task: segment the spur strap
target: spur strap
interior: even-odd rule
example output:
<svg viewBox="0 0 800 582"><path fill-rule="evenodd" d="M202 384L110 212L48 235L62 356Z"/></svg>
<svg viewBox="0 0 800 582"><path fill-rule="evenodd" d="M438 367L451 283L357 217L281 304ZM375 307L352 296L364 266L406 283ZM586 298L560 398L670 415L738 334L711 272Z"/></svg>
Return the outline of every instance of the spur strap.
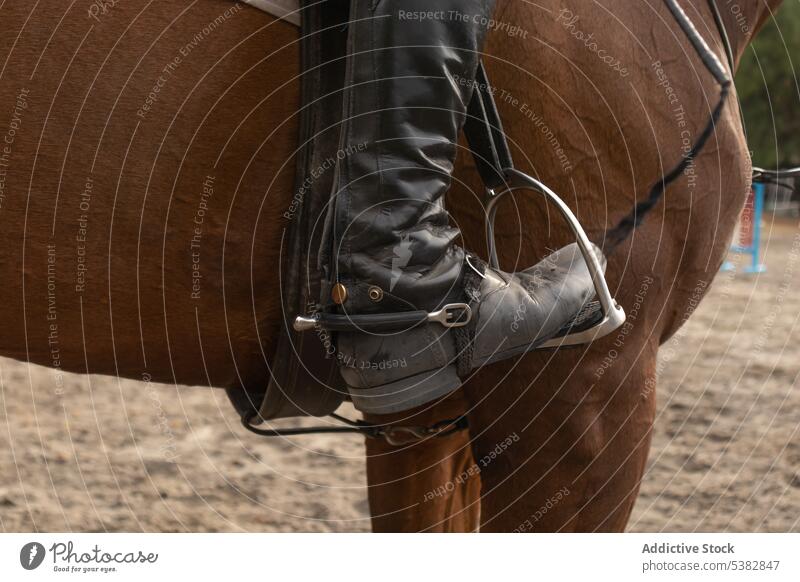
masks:
<svg viewBox="0 0 800 582"><path fill-rule="evenodd" d="M429 426L412 426L375 424L360 420L352 420L334 413L328 415L346 426L312 427L265 429L259 428L253 423L260 424L263 420L258 418L258 412L253 412L242 416L242 424L248 430L261 436L270 437L285 437L310 434L339 433L361 434L369 438L384 438L390 445L399 446L414 444L429 438L441 438L468 429L468 420L465 415L441 421Z"/></svg>

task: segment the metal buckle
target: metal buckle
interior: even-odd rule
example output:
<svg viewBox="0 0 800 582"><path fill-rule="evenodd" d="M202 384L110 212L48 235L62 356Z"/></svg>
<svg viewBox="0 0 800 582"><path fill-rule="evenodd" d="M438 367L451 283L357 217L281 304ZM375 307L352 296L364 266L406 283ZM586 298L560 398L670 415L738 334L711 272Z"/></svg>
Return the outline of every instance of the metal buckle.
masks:
<svg viewBox="0 0 800 582"><path fill-rule="evenodd" d="M292 326L295 331L299 332L308 331L313 329L317 326L318 322L317 318L311 317L297 316L293 322Z"/></svg>
<svg viewBox="0 0 800 582"><path fill-rule="evenodd" d="M390 425L378 432L376 436L384 438L389 445L396 446L400 446L412 444L433 437L444 437L466 428L466 424L463 424L464 417L445 421L429 426L402 426Z"/></svg>
<svg viewBox="0 0 800 582"><path fill-rule="evenodd" d="M379 434L385 439L387 443L393 446L400 446L420 441L427 437L432 436L427 427L389 426Z"/></svg>
<svg viewBox="0 0 800 582"><path fill-rule="evenodd" d="M441 309L428 314L427 319L428 322L436 322L447 328L453 328L466 326L472 320L472 312L470 306L465 303L454 303L446 305Z"/></svg>
<svg viewBox="0 0 800 582"><path fill-rule="evenodd" d="M591 243L577 218L563 200L552 190L538 180L513 168L504 169L505 183L503 188L487 189L488 201L486 210L487 214L487 243L489 251L489 263L492 268L499 269L498 260L494 236L494 225L497 209L497 203L502 196L516 190L531 190L542 194L557 207L571 229L589 271L597 297L603 312L603 320L591 328L547 341L536 348L538 349L585 344L609 334L625 322L626 316L623 308L619 306L611 294L606 281L603 269L593 251Z"/></svg>

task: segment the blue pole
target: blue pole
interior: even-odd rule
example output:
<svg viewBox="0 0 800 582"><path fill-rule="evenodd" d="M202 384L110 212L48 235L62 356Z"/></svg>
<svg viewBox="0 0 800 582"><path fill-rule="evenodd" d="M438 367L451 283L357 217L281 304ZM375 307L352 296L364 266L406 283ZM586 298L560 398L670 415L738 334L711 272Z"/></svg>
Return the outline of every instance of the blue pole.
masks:
<svg viewBox="0 0 800 582"><path fill-rule="evenodd" d="M765 265L760 262L761 228L761 223L763 212L765 192L765 184L756 182L753 186L754 191L753 226L753 238L750 251L751 257L751 263L750 267L746 268L745 272L750 273L759 273L767 271Z"/></svg>
<svg viewBox="0 0 800 582"><path fill-rule="evenodd" d="M761 230L761 223L763 216L765 193L765 185L762 183L754 183L752 187L753 189L752 213L750 218L753 222L752 227L752 238L749 245L743 246L735 242L729 250L730 252L750 255L750 264L744 268L743 272L748 273L761 273L766 271L766 266L760 262ZM723 271L736 271L735 265L730 261L725 261L720 269Z"/></svg>

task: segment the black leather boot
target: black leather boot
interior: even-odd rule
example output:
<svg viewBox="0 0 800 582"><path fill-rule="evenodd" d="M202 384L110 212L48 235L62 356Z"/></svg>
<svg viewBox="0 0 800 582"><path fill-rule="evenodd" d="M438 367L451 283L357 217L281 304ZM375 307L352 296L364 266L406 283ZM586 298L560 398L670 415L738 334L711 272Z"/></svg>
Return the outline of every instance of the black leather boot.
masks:
<svg viewBox="0 0 800 582"><path fill-rule="evenodd" d="M352 0L348 71L336 190L326 225L326 242L319 256L330 282L323 301L328 315L314 322L336 332L337 357L355 406L364 412L387 413L409 409L449 393L461 385L463 377L476 367L525 353L553 337L580 312L593 293L592 280L576 244L566 247L532 268L512 275L493 269L458 246L459 230L450 224L442 200L450 185L458 136L463 126L493 0L440 0L434 3L417 0Z"/></svg>

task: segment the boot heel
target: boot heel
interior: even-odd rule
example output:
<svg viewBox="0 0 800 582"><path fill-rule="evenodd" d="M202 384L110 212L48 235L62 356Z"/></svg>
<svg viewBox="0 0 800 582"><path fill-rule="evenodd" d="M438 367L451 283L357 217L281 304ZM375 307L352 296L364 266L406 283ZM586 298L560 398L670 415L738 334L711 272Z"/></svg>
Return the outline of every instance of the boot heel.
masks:
<svg viewBox="0 0 800 582"><path fill-rule="evenodd" d="M366 388L348 387L354 406L362 412L374 414L388 414L407 410L441 397L459 388L462 382L457 373L457 365L450 365L443 368L424 372L382 385Z"/></svg>

